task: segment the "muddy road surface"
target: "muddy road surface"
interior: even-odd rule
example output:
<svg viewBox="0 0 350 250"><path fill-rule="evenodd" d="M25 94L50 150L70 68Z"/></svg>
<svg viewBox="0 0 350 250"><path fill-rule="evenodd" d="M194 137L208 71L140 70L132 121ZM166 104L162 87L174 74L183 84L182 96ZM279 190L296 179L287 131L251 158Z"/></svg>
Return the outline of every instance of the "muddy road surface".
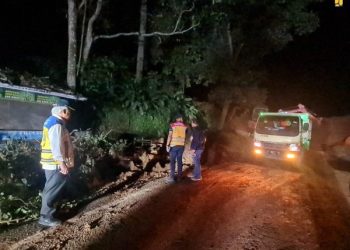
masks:
<svg viewBox="0 0 350 250"><path fill-rule="evenodd" d="M274 162L262 164L235 163L204 167L202 182L191 182L188 178L176 184L165 184L163 178L153 181L135 190L131 190L122 195L118 194L111 195L100 204L95 202L95 208L75 216L56 228L40 231L25 239L15 242L9 242L2 247L9 249L179 249L320 249L350 249L350 209L344 195L340 190L333 169L326 164L322 154L311 155L303 167L281 166Z"/></svg>

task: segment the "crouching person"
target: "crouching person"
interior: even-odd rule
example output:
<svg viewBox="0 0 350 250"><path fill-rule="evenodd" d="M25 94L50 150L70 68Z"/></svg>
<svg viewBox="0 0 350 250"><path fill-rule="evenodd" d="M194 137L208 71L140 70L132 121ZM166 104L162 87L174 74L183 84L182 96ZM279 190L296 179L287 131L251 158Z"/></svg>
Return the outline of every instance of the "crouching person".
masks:
<svg viewBox="0 0 350 250"><path fill-rule="evenodd" d="M67 101L61 99L51 110L52 115L45 121L43 128L43 135L41 145L41 163L44 170L46 179L45 186L42 193L42 204L40 213L39 224L48 227L52 227L61 224L60 220L54 218L54 214L56 211L55 204L59 199L62 192L67 181L69 170L73 167L74 157L73 148L69 132L65 126L66 122L71 118L71 111Z"/></svg>

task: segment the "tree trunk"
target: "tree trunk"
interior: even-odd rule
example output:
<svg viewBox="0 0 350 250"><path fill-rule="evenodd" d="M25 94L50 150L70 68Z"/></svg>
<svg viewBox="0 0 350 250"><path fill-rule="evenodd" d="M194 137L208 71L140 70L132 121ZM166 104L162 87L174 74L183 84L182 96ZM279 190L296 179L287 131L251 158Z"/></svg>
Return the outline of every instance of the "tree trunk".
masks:
<svg viewBox="0 0 350 250"><path fill-rule="evenodd" d="M229 50L230 57L233 58L233 48L232 39L231 30L231 26L229 22L227 25L227 30L226 28L228 42Z"/></svg>
<svg viewBox="0 0 350 250"><path fill-rule="evenodd" d="M98 0L96 6L95 12L94 13L90 18L88 22L87 28L84 45L83 54L82 66L81 68L83 71L84 66L86 63L88 59L93 41L93 27L94 23L99 15L101 11L102 7L103 0Z"/></svg>
<svg viewBox="0 0 350 250"><path fill-rule="evenodd" d="M233 118L237 116L237 111L238 113L239 107L237 106L235 106L227 116L227 119L225 119L229 122L232 121Z"/></svg>
<svg viewBox="0 0 350 250"><path fill-rule="evenodd" d="M87 7L87 3L86 1L82 2L84 3L83 7L84 9L83 18L81 24L80 44L79 47L79 53L77 67L77 77L78 77L81 71L81 67L82 55L84 44L85 31L86 21Z"/></svg>
<svg viewBox="0 0 350 250"><path fill-rule="evenodd" d="M76 57L77 41L76 36L77 36L76 32L77 26L77 11L76 4L75 0L68 0L68 43L67 76L67 84L70 88L75 90L76 86Z"/></svg>
<svg viewBox="0 0 350 250"><path fill-rule="evenodd" d="M146 33L147 13L147 0L143 0L141 1L140 18L140 25L138 41L137 63L136 68L136 74L135 78L137 82L142 80L142 76L144 64L144 54L145 42L145 38L144 34Z"/></svg>
<svg viewBox="0 0 350 250"><path fill-rule="evenodd" d="M230 100L225 100L227 101L224 101L223 107L220 118L218 125L218 129L221 130L223 129L226 119L229 109L231 102Z"/></svg>
<svg viewBox="0 0 350 250"><path fill-rule="evenodd" d="M233 67L236 66L236 65L238 61L239 56L244 45L244 43L241 43L237 49L234 55L233 61L232 63Z"/></svg>

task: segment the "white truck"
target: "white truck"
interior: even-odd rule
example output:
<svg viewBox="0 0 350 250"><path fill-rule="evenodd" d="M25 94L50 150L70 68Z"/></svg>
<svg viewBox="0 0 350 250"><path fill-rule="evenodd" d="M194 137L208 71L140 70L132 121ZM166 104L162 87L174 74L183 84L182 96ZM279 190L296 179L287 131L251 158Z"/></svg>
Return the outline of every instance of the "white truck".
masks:
<svg viewBox="0 0 350 250"><path fill-rule="evenodd" d="M299 104L296 109L285 111L281 110L278 112L260 112L255 126L254 135L254 147L253 152L257 157L277 159L279 160L290 161L297 165L301 164L305 151L309 150L311 141L312 123L312 118L314 117L311 113L307 111L303 105Z"/></svg>

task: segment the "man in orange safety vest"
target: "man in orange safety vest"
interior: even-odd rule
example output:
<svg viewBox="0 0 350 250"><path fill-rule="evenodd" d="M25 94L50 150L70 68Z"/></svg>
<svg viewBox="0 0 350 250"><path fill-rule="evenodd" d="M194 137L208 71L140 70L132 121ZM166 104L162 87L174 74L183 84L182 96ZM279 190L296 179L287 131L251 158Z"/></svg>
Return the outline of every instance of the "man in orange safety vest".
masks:
<svg viewBox="0 0 350 250"><path fill-rule="evenodd" d="M187 127L183 122L182 115L179 114L175 116L175 122L170 124L169 132L166 146L170 156L170 175L166 182L169 183L173 183L177 180L180 180L182 177L182 158L184 150L185 144L186 135ZM175 164L177 161L177 175L175 175Z"/></svg>

